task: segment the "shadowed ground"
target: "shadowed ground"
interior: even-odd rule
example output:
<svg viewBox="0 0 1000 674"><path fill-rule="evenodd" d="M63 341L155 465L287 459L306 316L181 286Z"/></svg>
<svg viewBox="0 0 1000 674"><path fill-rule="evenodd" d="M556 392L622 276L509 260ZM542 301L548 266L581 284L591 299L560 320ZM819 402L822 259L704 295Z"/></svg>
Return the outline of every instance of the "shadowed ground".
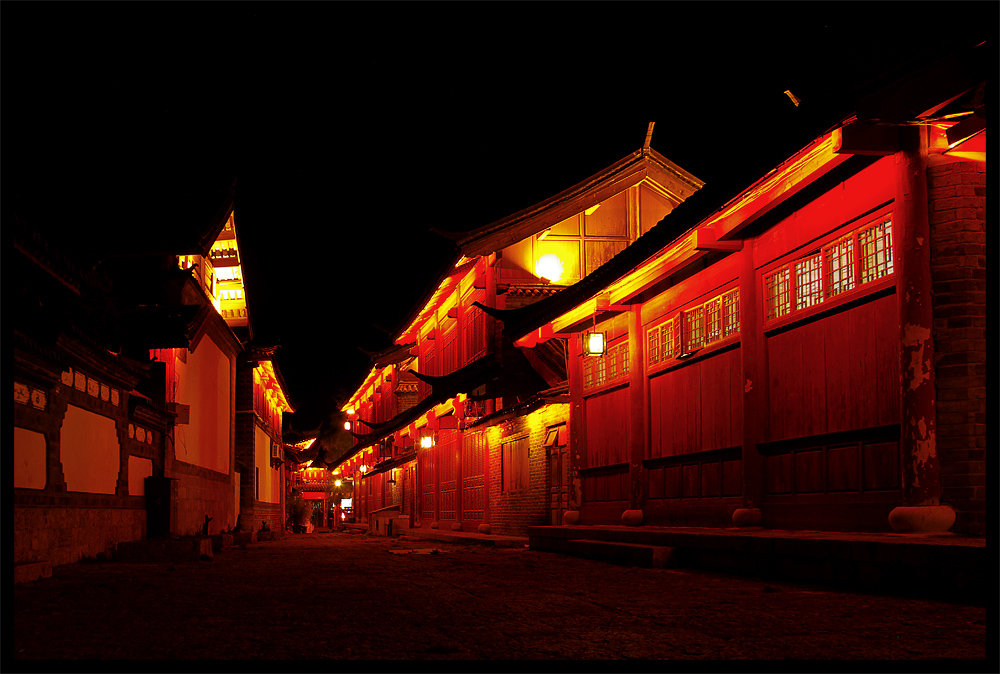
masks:
<svg viewBox="0 0 1000 674"><path fill-rule="evenodd" d="M529 550L375 538L354 533L301 534L218 552L211 561L148 563L96 562L55 568L53 577L14 586L14 658L19 659L176 660L201 659L307 660L332 659L590 660L594 659L689 660L765 659L850 660L986 659L986 608L939 601L878 596L688 570L635 568Z"/></svg>

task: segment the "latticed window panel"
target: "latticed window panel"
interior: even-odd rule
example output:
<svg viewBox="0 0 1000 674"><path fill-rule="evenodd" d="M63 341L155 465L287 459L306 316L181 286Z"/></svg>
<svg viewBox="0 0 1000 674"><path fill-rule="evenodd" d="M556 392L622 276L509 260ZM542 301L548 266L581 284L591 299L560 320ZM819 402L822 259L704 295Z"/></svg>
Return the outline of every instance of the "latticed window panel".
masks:
<svg viewBox="0 0 1000 674"><path fill-rule="evenodd" d="M684 350L691 350L701 348L705 343L705 331L703 305L691 310L687 311L683 313L684 338L683 346Z"/></svg>
<svg viewBox="0 0 1000 674"><path fill-rule="evenodd" d="M704 318L706 327L705 336L705 343L709 344L722 338L723 337L722 308L721 296L704 304Z"/></svg>
<svg viewBox="0 0 1000 674"><path fill-rule="evenodd" d="M787 315L791 309L790 300L790 270L786 267L772 273L764 279L767 320Z"/></svg>
<svg viewBox="0 0 1000 674"><path fill-rule="evenodd" d="M861 283L866 283L888 275L893 271L891 218L859 232L858 239Z"/></svg>
<svg viewBox="0 0 1000 674"><path fill-rule="evenodd" d="M604 358L605 362L607 377L607 381L612 381L618 378L619 374L619 355L617 347L608 347Z"/></svg>
<svg viewBox="0 0 1000 674"><path fill-rule="evenodd" d="M723 336L727 337L740 331L739 296L738 288L725 294L721 297L722 309L722 324Z"/></svg>
<svg viewBox="0 0 1000 674"><path fill-rule="evenodd" d="M680 330L680 317L669 320L661 326L661 339L663 360L676 357L679 353L681 337Z"/></svg>
<svg viewBox="0 0 1000 674"><path fill-rule="evenodd" d="M807 308L823 301L822 274L822 256L818 253L812 256L794 264L795 274L795 309Z"/></svg>
<svg viewBox="0 0 1000 674"><path fill-rule="evenodd" d="M584 388L592 388L600 386L606 383L606 367L605 358L601 357L589 357L584 359L583 365L584 373Z"/></svg>
<svg viewBox="0 0 1000 674"><path fill-rule="evenodd" d="M823 249L823 255L825 270L824 288L826 297L833 297L855 287L854 241L853 236L841 240Z"/></svg>
<svg viewBox="0 0 1000 674"><path fill-rule="evenodd" d="M647 330L647 363L649 367L656 364L660 361L660 325Z"/></svg>

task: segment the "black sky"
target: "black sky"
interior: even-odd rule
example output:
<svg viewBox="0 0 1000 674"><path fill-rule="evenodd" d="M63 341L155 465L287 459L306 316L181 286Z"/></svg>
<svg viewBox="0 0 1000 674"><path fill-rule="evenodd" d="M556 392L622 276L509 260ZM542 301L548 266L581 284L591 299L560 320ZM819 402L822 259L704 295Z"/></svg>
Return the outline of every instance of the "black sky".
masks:
<svg viewBox="0 0 1000 674"><path fill-rule="evenodd" d="M237 179L237 213L248 296L258 341L283 345L279 363L295 397L313 414L359 383L369 364L359 349L382 349L449 248L428 229L470 230L517 211L572 185L642 146L648 122L656 121L652 147L708 183L731 185L733 195L807 142L815 126L835 117L850 92L882 69L926 50L926 42L905 37L930 33L927 20L949 3L832 3L450 3L440 4L198 3L4 3L2 8L3 184L46 184L56 196L68 182L99 195L108 210L116 209L119 176L160 176L234 175ZM85 225L97 240L108 235L99 214L89 213ZM783 92L788 88L804 102L797 108ZM973 4L995 18L996 5Z"/></svg>

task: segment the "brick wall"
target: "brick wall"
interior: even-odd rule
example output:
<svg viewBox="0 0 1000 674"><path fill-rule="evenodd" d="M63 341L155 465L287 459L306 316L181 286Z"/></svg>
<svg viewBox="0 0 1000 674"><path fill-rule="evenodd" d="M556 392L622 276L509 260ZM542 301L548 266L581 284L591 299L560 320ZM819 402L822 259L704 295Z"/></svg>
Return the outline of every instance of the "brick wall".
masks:
<svg viewBox="0 0 1000 674"><path fill-rule="evenodd" d="M196 535L201 533L206 515L212 518L209 524L209 534L215 534L234 526L236 516L233 510L233 493L232 476L174 460L165 472L167 477L177 479L176 529L173 533L177 535Z"/></svg>
<svg viewBox="0 0 1000 674"><path fill-rule="evenodd" d="M146 508L94 507L79 508L50 506L46 507L14 507L15 546L14 563L48 561L54 566L75 563L81 560L112 552L119 542L142 540L146 534Z"/></svg>
<svg viewBox="0 0 1000 674"><path fill-rule="evenodd" d="M489 432L489 520L493 534L510 535L526 535L528 526L548 525L549 493L549 481L547 453L544 443L548 427L568 421L569 404L555 404L546 406L526 416L509 420L491 428ZM521 437L526 434L529 438L529 486L527 490L513 493L502 492L501 443Z"/></svg>
<svg viewBox="0 0 1000 674"><path fill-rule="evenodd" d="M953 531L985 534L986 458L986 298L985 215L986 169L984 163L964 161L933 166L928 169L929 216L931 235L932 301L933 306L937 420L937 444L941 467L942 502L951 505L958 513Z"/></svg>

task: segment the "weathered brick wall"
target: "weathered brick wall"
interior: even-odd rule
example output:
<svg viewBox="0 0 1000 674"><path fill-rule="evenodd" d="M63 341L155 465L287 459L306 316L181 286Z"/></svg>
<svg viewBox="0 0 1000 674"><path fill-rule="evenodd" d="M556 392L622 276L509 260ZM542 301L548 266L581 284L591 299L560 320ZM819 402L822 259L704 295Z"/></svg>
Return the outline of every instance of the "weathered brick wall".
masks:
<svg viewBox="0 0 1000 674"><path fill-rule="evenodd" d="M985 218L986 166L979 162L956 162L929 167L928 171L929 215L931 234L932 299L934 317L934 335L937 419L937 444L941 466L942 501L952 506L958 512L954 531L985 534L986 463L986 341Z"/></svg>
<svg viewBox="0 0 1000 674"><path fill-rule="evenodd" d="M493 534L510 535L526 535L528 527L548 524L549 493L549 481L547 453L544 443L548 427L568 421L569 404L552 404L544 407L526 416L513 419L491 428L488 435L489 451L489 520ZM501 443L515 438L522 437L526 432L529 438L529 489L520 492L502 493L501 456Z"/></svg>
<svg viewBox="0 0 1000 674"><path fill-rule="evenodd" d="M118 543L144 539L146 534L146 508L75 507L37 506L39 507L14 507L15 546L14 563L49 561L53 566L75 563L81 560L112 552Z"/></svg>
<svg viewBox="0 0 1000 674"><path fill-rule="evenodd" d="M212 518L209 524L209 534L215 534L228 529L235 524L235 515L233 505L233 488L231 476L215 472L201 467L174 461L165 476L177 479L176 529L173 533L177 535L194 535L201 534L206 514Z"/></svg>
<svg viewBox="0 0 1000 674"><path fill-rule="evenodd" d="M280 536L284 534L285 528L285 513L282 503L270 503L258 501L254 503L254 518L250 527L254 530L260 530L263 522L267 522L269 528L275 535Z"/></svg>

